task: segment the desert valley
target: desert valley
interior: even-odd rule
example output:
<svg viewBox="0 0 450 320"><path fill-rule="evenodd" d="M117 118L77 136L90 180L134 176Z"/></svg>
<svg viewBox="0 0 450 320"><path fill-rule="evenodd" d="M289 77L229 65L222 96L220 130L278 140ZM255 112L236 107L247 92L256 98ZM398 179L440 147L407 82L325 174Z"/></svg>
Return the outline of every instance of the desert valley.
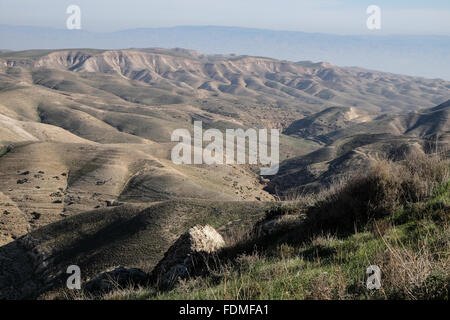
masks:
<svg viewBox="0 0 450 320"><path fill-rule="evenodd" d="M136 268L150 274L175 242L192 227L210 225L222 236L230 251L223 254L235 262L240 253L237 238L244 239L249 232L268 222L301 226L306 212L292 204L333 189L338 184L369 172L384 160L401 165L406 159L425 157L438 154L445 159L450 156L450 81L407 76L352 67L337 67L325 62L292 62L263 57L232 55L208 55L185 49L152 49L102 50L96 49L0 51L0 298L52 298L59 295L65 282L67 265L80 265L84 281L117 266ZM172 132L179 128L192 128L194 121L202 121L204 129L278 129L280 133L280 169L275 176L261 176L256 166L235 164L213 165L181 165L171 162ZM441 222L444 257L448 263L448 227ZM449 193L448 183L443 203L441 220L448 222ZM448 177L435 176L439 184L445 184ZM277 249L290 242L287 238L279 241ZM323 209L332 215L335 206ZM305 262L310 257L302 251ZM156 296L147 292L146 298Z"/></svg>

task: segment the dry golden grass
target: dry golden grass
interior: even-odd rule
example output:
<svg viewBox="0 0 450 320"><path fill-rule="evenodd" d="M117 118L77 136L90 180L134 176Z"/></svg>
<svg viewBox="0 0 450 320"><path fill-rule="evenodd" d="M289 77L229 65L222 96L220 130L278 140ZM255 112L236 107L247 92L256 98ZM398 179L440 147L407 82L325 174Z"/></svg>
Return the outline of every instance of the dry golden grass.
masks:
<svg viewBox="0 0 450 320"><path fill-rule="evenodd" d="M420 202L430 197L436 187L450 179L450 161L442 158L439 154L428 156L420 153L409 156L403 162L395 162L385 159L376 159L373 164L371 170L365 174L360 172L346 181L341 181L317 196L316 201L312 202L310 198L306 198L307 213L312 229L325 231L350 232L357 226L361 226L390 214L409 202Z"/></svg>
<svg viewBox="0 0 450 320"><path fill-rule="evenodd" d="M399 295L409 299L415 300L425 298L427 291L430 298L429 292L436 289L432 287L427 282L434 273L448 275L450 268L450 262L447 251L445 257L436 258L436 253L431 251L431 248L427 244L425 239L422 239L414 250L406 247L400 243L396 245L391 245L388 241L384 241L387 248L384 254L378 258L377 264L383 271L383 286L387 288L394 288L394 291L398 291ZM448 243L443 249L448 250ZM440 285L445 288L445 282Z"/></svg>

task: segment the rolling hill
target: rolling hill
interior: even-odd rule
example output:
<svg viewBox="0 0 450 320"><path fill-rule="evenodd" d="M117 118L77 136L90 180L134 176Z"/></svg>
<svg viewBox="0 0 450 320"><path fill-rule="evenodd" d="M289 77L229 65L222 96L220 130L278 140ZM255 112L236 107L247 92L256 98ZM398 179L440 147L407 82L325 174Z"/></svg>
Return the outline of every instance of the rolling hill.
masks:
<svg viewBox="0 0 450 320"><path fill-rule="evenodd" d="M195 224L211 224L231 239L236 232L247 231L274 205L273 201L320 190L349 175L366 169L381 156L399 161L413 152L426 153L448 149L450 138L450 82L438 79L428 79L354 68L340 68L327 63L293 62L262 57L229 55L207 55L188 49L147 49L107 50L96 49L0 51L0 297L35 297L61 282L64 266L73 263L82 264L87 277L118 264L136 266L150 271L177 237ZM280 128L280 172L272 177L261 177L255 165L176 165L170 159L172 131L181 127L192 131L193 121L202 120L204 129L251 128Z"/></svg>
<svg viewBox="0 0 450 320"><path fill-rule="evenodd" d="M278 175L274 177L267 188L270 192L289 196L319 189L325 185L329 186L341 178L350 176L357 171L365 171L373 161L382 158L401 160L411 154L420 153L442 152L447 153L450 148L450 100L438 106L395 116L383 115L366 122L344 122L349 109L341 108L333 108L325 110L302 120L294 121L292 125L285 130L285 134L310 136L314 132L313 138L324 143L323 147L307 155L292 158L283 162Z"/></svg>

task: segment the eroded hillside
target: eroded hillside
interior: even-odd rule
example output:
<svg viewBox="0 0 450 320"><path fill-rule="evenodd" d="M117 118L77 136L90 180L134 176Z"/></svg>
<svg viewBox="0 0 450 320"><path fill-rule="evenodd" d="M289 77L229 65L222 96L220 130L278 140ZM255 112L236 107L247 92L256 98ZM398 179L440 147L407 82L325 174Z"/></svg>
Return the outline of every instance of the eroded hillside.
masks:
<svg viewBox="0 0 450 320"><path fill-rule="evenodd" d="M33 288L25 288L32 277L35 289L52 283L60 274L63 263L70 263L69 252L92 273L122 262L141 266L133 251L144 253L149 269L154 265L174 239L188 227L201 222L211 223L225 233L234 231L236 226L251 226L269 206L268 202L285 197L293 197L331 185L341 178L366 169L382 156L399 161L411 153L447 152L450 135L449 112L450 82L410 77L353 68L338 68L326 63L290 62L261 57L225 55L207 55L182 49L90 50L0 52L0 246L4 256L0 260L0 282L8 286L0 295L21 297L37 295ZM269 179L261 176L253 165L176 165L170 159L172 131L179 128L192 129L194 121L203 121L203 129L280 128L280 172ZM30 278L22 277L15 283L14 276L25 264Z"/></svg>
<svg viewBox="0 0 450 320"><path fill-rule="evenodd" d="M36 228L83 211L104 207L113 202L150 202L179 198L196 198L226 200L270 200L289 184L285 169L295 162L295 171L304 172L304 166L297 166L297 159L328 153L323 160L311 162L321 173L330 166L322 161L334 161L339 164L346 151L352 151L356 157L362 153L355 149L368 143L340 141L349 136L375 131L397 135L432 134L426 129L434 124L433 119L416 113L392 118L388 114L434 106L448 98L450 83L440 80L430 80L350 68L338 68L325 63L296 63L260 57L224 55L206 55L186 50L143 49L139 50L80 50L5 52L1 53L0 88L0 168L1 224L0 243L6 243ZM253 168L246 166L176 166L170 161L171 133L178 128L191 128L194 120L202 120L205 128L236 128L263 127L286 129L281 137L280 160L291 159L282 167L283 183L262 181ZM435 131L444 131L447 123L441 121ZM380 113L387 114L387 118L373 121ZM314 173L305 184L317 180ZM303 184L296 180L293 187ZM445 109L434 113L446 113Z"/></svg>

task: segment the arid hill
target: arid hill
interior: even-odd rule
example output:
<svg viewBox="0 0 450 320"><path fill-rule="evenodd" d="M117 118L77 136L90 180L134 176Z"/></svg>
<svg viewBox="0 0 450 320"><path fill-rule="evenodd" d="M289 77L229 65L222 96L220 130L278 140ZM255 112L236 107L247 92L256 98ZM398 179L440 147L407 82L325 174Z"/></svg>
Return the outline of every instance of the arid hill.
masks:
<svg viewBox="0 0 450 320"><path fill-rule="evenodd" d="M363 122L358 121L350 122L345 120L350 109L338 108L328 109L298 121L294 121L292 125L285 130L285 134L304 135L323 143L323 147L304 156L294 157L283 162L278 175L273 177L267 188L270 192L290 197L319 189L332 184L341 178L349 177L356 172L366 170L376 160L383 158L397 160L401 160L411 154L418 153L433 153L440 152L447 153L450 149L450 100L439 106L399 115L382 115L371 121Z"/></svg>
<svg viewBox="0 0 450 320"><path fill-rule="evenodd" d="M0 53L0 172L2 179L0 186L0 211L8 213L0 215L0 243L7 243L29 231L80 212L104 207L112 201L142 203L179 198L194 198L224 200L271 200L290 181L291 169L302 174L301 179L294 178L294 187L319 180L317 174L330 167L326 162L335 161L331 177L350 161L363 157L360 149L380 139L366 135L385 134L413 138L445 131L447 124L444 120L447 108L433 109L432 114L423 114L422 107L432 107L448 99L450 83L442 80L430 80L359 69L335 67L327 63L291 62L259 57L224 55L207 55L183 49L83 50L41 50L17 52L7 51ZM177 166L170 161L171 133L178 128L192 128L193 120L202 120L205 128L241 128L260 127L285 129L280 148L283 178L274 177L268 187L251 166ZM308 176L304 173L303 156L308 166Z"/></svg>
<svg viewBox="0 0 450 320"><path fill-rule="evenodd" d="M71 257L84 266L87 277L120 263L143 266L139 253L144 254L148 269L154 266L177 237L195 224L210 224L226 233L236 232L238 226L250 226L273 205L273 200L319 190L348 175L367 168L381 156L399 161L412 152L427 153L447 149L450 137L449 112L450 82L398 75L354 68L339 68L326 63L292 62L260 57L225 55L208 55L181 49L80 50L0 51L0 285L0 297L35 297L44 284L53 286ZM193 122L201 119L204 129L215 128L223 131L228 128L280 128L280 172L274 177L261 177L257 167L248 165L177 165L170 160L172 131L179 128L192 130ZM13 278L29 261L25 277ZM26 288L27 282L36 288Z"/></svg>

